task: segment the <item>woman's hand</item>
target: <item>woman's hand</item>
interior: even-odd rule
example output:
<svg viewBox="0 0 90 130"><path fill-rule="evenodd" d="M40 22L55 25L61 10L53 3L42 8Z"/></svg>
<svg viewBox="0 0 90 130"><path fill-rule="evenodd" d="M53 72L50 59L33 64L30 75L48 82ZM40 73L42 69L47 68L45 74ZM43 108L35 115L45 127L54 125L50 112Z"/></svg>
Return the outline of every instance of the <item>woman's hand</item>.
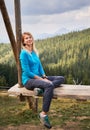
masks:
<svg viewBox="0 0 90 130"><path fill-rule="evenodd" d="M46 78L42 79L47 82L51 82L50 83L52 82Z"/></svg>
<svg viewBox="0 0 90 130"><path fill-rule="evenodd" d="M51 81L46 78L43 78L38 76L34 76L35 79L39 79L44 81L52 83L51 82Z"/></svg>

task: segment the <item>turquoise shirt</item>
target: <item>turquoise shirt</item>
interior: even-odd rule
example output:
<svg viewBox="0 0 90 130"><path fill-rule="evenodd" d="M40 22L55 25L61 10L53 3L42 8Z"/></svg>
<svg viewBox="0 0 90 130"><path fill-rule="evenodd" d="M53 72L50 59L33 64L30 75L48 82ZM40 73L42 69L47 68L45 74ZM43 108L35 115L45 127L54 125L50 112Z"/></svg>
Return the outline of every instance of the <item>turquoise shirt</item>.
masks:
<svg viewBox="0 0 90 130"><path fill-rule="evenodd" d="M44 75L45 73L43 69L42 65L39 58L35 52L33 51L30 53L23 49L22 49L20 54L20 58L22 73L22 80L23 86L29 79L33 79L35 75L36 76L40 76L40 77Z"/></svg>

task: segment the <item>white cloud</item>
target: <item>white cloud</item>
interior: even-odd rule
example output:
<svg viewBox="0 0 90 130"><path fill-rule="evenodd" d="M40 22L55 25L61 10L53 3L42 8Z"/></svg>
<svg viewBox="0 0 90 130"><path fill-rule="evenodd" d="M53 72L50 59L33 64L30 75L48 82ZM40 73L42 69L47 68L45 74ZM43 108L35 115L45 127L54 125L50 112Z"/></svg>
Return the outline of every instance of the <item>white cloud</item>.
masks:
<svg viewBox="0 0 90 130"><path fill-rule="evenodd" d="M90 6L86 8L84 8L81 12L80 10L76 16L77 21L78 20L87 19L88 20L90 16Z"/></svg>
<svg viewBox="0 0 90 130"><path fill-rule="evenodd" d="M76 10L86 6L89 5L90 5L90 0L77 0L79 1L71 0L62 0L64 1L60 0L44 0L46 1L38 0L27 0L27 2L24 2L24 0L21 0L21 5L22 13L24 14L35 15L39 15L43 14L41 15L48 14L54 14L67 12L72 10Z"/></svg>
<svg viewBox="0 0 90 130"><path fill-rule="evenodd" d="M31 18L31 21L34 21L32 25L32 22L29 22L27 26L29 27L27 27L28 31L29 29L34 32L37 33L51 33L59 29L60 28L64 27L69 29L71 30L77 28L77 29L81 27L85 28L86 27L90 27L90 7L85 8L87 7L83 8L84 9L68 12L67 12L60 14L45 15L35 16L32 17L32 15L29 20L27 20L28 22ZM24 27L25 27L24 23L23 26ZM22 18L25 19L25 17Z"/></svg>
<svg viewBox="0 0 90 130"><path fill-rule="evenodd" d="M52 0L52 2L50 1L47 2L47 0L46 1L36 0L27 0L26 2L23 0L21 0L22 12L22 17L21 15L22 21L22 31L29 31L35 36L37 35L35 34L46 33L53 33L60 29L60 28L64 28L63 27L68 29L71 30L82 28L86 28L90 27L90 0L78 0L80 1L68 0L67 1L63 0L61 3L60 0ZM8 0L5 0L8 10L9 14L13 29L13 30L15 34L15 26L14 9L14 3L11 1L13 0L9 0L9 4L8 2L7 4ZM9 41L8 38L7 33L5 29L1 14L0 15L0 42L4 42L3 41L7 42ZM45 12L45 8L46 8L48 12ZM30 9L31 7L32 11L30 13ZM55 12L50 12L53 10ZM36 11L38 11L37 13L36 15ZM88 6L85 5L89 4L88 5ZM37 7L36 9L34 8ZM57 11L56 9L57 6ZM41 11L43 12L38 12ZM36 1L36 5L35 3ZM37 6L38 4L38 8ZM69 8L70 6L70 10ZM49 9L50 7L50 11ZM84 8L81 8L82 7ZM35 12L32 12L33 11Z"/></svg>

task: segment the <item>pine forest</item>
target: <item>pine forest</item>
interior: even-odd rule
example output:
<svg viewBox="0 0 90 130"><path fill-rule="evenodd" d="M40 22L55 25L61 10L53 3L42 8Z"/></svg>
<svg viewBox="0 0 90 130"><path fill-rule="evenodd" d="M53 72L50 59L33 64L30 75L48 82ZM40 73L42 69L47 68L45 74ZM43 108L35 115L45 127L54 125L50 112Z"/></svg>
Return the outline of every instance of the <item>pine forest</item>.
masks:
<svg viewBox="0 0 90 130"><path fill-rule="evenodd" d="M78 84L89 85L90 83L90 78L89 80L90 74L90 28L80 31L72 32L58 36L41 40L37 40L35 41L36 47L39 53L39 56L41 60L43 66L46 73L46 75L63 75L65 78L65 84ZM12 50L10 43L6 44L4 43L0 43L0 86L6 86L10 87L13 85L17 83L17 72L16 65Z"/></svg>

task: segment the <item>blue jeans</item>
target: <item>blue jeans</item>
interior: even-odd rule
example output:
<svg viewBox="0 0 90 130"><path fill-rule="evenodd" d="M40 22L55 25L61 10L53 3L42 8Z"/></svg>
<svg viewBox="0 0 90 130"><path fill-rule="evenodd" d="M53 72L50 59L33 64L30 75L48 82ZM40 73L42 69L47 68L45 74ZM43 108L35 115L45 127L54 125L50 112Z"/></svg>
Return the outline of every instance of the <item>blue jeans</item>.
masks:
<svg viewBox="0 0 90 130"><path fill-rule="evenodd" d="M62 76L47 76L48 80L52 81L51 82L47 82L39 79L32 79L28 80L26 84L24 85L27 89L32 90L35 88L40 88L44 90L43 99L43 104L42 109L44 112L48 112L50 107L51 102L53 95L53 89L60 86L60 84L63 84L64 82L64 77Z"/></svg>

